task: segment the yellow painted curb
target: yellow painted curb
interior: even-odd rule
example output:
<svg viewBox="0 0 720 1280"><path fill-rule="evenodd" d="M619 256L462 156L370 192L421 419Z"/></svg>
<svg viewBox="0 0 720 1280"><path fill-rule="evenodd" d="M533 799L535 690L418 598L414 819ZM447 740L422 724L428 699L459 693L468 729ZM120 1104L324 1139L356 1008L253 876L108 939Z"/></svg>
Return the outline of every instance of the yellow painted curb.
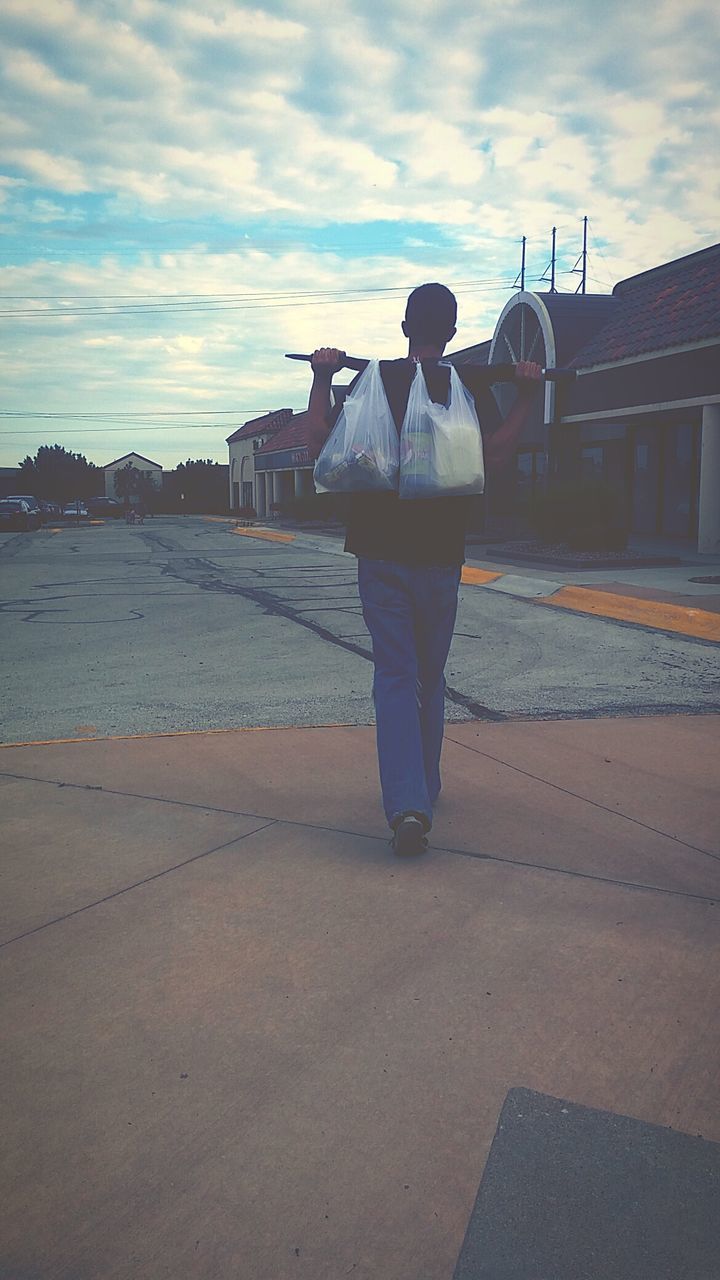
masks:
<svg viewBox="0 0 720 1280"><path fill-rule="evenodd" d="M232 528L231 533L235 535L248 537L277 542L289 543L295 541L295 535L283 533L274 532L267 530L258 530L246 528Z"/></svg>
<svg viewBox="0 0 720 1280"><path fill-rule="evenodd" d="M482 585L496 581L505 575L503 573L484 570L465 565L462 569L461 582L467 584Z"/></svg>
<svg viewBox="0 0 720 1280"><path fill-rule="evenodd" d="M71 745L99 743L117 741L149 740L190 736L204 736L262 732L291 732L309 730L321 730L345 727L352 728L371 728L371 725L359 725L349 722L335 722L318 725L266 725L182 731L163 731L133 734L99 735L91 737L83 737L43 740L30 740L6 743L0 743L0 750L49 745Z"/></svg>
<svg viewBox="0 0 720 1280"><path fill-rule="evenodd" d="M575 586L568 586L562 588L552 596L535 598L534 603L552 607L573 610L595 616L606 617L708 640L720 642L720 615L708 611L651 600L613 594Z"/></svg>

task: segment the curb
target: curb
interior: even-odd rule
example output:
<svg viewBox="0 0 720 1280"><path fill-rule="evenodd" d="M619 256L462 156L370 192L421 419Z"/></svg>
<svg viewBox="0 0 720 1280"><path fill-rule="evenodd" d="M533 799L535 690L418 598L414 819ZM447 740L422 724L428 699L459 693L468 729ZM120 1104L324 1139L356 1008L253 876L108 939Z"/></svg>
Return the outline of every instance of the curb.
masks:
<svg viewBox="0 0 720 1280"><path fill-rule="evenodd" d="M562 587L551 596L538 598L533 602L546 607L566 609L587 615L625 622L720 644L720 614L692 607L669 604L665 602L594 591L590 588L570 585Z"/></svg>
<svg viewBox="0 0 720 1280"><path fill-rule="evenodd" d="M597 591L591 588L566 584L558 580L487 570L471 564L464 564L460 583L467 586L477 586L522 599L545 607L565 609L587 616L622 622L720 644L720 614L697 608ZM290 543L336 555L345 555L341 542L326 536L320 540L303 534L283 533L262 527L230 529L233 534L278 543Z"/></svg>

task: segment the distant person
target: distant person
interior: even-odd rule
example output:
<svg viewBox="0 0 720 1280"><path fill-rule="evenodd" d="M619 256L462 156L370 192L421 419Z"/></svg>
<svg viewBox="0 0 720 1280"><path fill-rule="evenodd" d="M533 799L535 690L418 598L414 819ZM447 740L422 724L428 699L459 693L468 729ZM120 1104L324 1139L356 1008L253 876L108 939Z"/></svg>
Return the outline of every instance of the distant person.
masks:
<svg viewBox="0 0 720 1280"><path fill-rule="evenodd" d="M358 584L365 622L372 640L374 668L373 686L380 779L385 814L392 832L392 846L397 856L414 856L424 851L441 785L440 760L444 728L444 670L453 635L468 519L474 499L465 497L441 497L401 500L392 492L345 494L346 550L358 558ZM457 303L452 292L439 283L421 285L410 294L401 328L408 341L408 356L380 363L381 376L397 430L401 430L416 364L420 361L431 400L446 404L449 393L449 368L438 363L456 330ZM516 364L517 399L502 423L488 382L473 377L473 366L459 366L457 371L474 399L481 427L498 429L483 439L486 473L506 465L512 459L542 377L540 365L527 361ZM308 405L312 446L319 450L341 410L331 410L330 391L333 375L343 367L345 351L328 347L316 349L311 360L314 377Z"/></svg>

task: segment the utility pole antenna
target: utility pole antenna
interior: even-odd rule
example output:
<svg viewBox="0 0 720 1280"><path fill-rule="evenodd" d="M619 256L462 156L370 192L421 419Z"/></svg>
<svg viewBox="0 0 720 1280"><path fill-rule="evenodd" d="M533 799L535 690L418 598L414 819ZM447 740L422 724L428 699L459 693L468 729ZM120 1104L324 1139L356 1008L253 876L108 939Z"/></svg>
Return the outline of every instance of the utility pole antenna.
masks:
<svg viewBox="0 0 720 1280"><path fill-rule="evenodd" d="M552 243L551 276L550 293L556 293L555 282L556 252L556 227L554 226L552 230Z"/></svg>
<svg viewBox="0 0 720 1280"><path fill-rule="evenodd" d="M583 296L586 292L587 268L587 232L588 218L586 215L583 220L583 246L581 254L576 261L571 273L581 274L581 281L575 291L576 295L579 291ZM582 263L581 269L579 269L578 263Z"/></svg>
<svg viewBox="0 0 720 1280"><path fill-rule="evenodd" d="M556 254L556 227L552 227L552 251L550 267L551 274L550 279L550 293L556 293L555 280ZM540 280L546 280L548 268L546 268Z"/></svg>
<svg viewBox="0 0 720 1280"><path fill-rule="evenodd" d="M514 283L514 287L516 287L519 281L520 290L524 292L525 284L526 245L526 236L523 235L522 240L522 245L521 268L520 272L516 277Z"/></svg>

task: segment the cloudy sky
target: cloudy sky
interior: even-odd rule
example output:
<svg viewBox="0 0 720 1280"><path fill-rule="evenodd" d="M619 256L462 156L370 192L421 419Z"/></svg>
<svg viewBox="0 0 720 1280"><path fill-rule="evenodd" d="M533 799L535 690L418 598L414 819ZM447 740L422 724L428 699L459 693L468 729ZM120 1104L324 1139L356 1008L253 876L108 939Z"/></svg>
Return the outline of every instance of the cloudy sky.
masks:
<svg viewBox="0 0 720 1280"><path fill-rule="evenodd" d="M305 407L309 370L284 359L284 352L335 344L360 355L403 355L399 324L408 290L424 280L439 279L456 289L460 311L457 347L488 338L519 272L521 236L527 236L528 287L545 289L552 225L557 225L559 288L574 291L584 215L589 217L589 289L607 293L617 280L718 240L719 34L716 0L481 0L332 0L277 0L262 7L231 0L1 0L0 21L3 97L0 107L0 248L3 382L0 465L13 466L44 443L60 443L101 464L134 449L170 468L191 456L227 461L226 434L246 419L282 406Z"/></svg>

